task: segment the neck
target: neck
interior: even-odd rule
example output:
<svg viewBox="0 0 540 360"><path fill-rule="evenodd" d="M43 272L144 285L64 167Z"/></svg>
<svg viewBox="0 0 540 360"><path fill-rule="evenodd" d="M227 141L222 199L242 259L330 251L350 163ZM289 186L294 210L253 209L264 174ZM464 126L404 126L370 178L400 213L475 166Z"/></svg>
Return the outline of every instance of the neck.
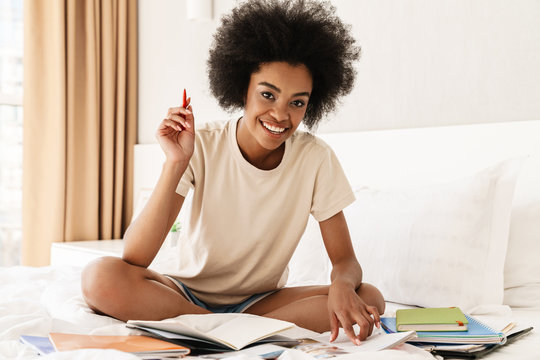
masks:
<svg viewBox="0 0 540 360"><path fill-rule="evenodd" d="M243 119L240 119L237 126L236 133L236 140L241 153L245 160L257 168L263 170L271 170L275 168L280 164L284 154L285 148L285 143L283 143L276 149L271 150L264 148L250 135L248 130L243 123Z"/></svg>

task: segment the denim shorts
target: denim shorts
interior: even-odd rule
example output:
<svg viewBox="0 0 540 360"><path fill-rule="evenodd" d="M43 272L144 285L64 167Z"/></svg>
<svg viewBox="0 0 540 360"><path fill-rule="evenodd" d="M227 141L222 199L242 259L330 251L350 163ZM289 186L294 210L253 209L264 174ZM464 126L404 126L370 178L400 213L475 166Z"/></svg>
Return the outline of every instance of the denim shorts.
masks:
<svg viewBox="0 0 540 360"><path fill-rule="evenodd" d="M214 313L242 313L251 306L262 299L279 290L274 290L266 292L253 295L247 299L237 304L226 305L218 306L211 306L199 299L192 293L190 289L177 279L171 276L165 275L169 279L174 282L176 286L180 289L188 301L198 306L208 310Z"/></svg>

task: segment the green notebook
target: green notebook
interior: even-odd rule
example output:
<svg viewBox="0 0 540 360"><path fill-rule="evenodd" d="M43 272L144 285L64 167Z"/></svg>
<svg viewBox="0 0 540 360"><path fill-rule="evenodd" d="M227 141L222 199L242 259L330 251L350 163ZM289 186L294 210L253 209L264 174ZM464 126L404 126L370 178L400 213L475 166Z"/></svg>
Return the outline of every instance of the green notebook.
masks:
<svg viewBox="0 0 540 360"><path fill-rule="evenodd" d="M396 323L398 331L408 331L412 330L419 331L467 331L468 320L458 307L451 307L449 308L429 308L407 309L401 309L396 311Z"/></svg>

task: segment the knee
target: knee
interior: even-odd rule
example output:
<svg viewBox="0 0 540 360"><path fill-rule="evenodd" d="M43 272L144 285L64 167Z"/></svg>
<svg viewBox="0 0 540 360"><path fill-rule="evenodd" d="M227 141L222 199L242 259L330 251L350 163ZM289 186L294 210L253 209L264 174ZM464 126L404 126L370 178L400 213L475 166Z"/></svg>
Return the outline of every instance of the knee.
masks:
<svg viewBox="0 0 540 360"><path fill-rule="evenodd" d="M362 283L357 290L357 294L363 299L366 304L376 307L378 311L381 315L385 312L385 301L383 296L381 292L374 285L367 283Z"/></svg>
<svg viewBox="0 0 540 360"><path fill-rule="evenodd" d="M118 287L118 282L121 278L127 264L122 259L114 257L104 257L94 260L86 265L82 272L81 279L81 288L83 297L87 304L95 311L99 311L104 301L115 298L115 291Z"/></svg>

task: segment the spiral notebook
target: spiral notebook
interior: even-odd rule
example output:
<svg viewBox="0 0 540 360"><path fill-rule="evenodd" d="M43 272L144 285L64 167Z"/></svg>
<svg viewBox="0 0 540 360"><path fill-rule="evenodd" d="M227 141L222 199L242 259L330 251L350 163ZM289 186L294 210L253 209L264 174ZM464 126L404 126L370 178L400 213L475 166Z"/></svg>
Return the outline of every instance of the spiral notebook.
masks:
<svg viewBox="0 0 540 360"><path fill-rule="evenodd" d="M439 331L433 332L417 331L417 337L407 342L439 343L462 344L504 344L506 341L506 335L493 329L474 318L468 315L465 315L469 323L467 331ZM381 323L387 333L396 333L396 321L395 317L381 317Z"/></svg>

